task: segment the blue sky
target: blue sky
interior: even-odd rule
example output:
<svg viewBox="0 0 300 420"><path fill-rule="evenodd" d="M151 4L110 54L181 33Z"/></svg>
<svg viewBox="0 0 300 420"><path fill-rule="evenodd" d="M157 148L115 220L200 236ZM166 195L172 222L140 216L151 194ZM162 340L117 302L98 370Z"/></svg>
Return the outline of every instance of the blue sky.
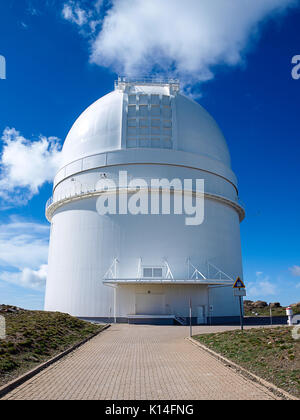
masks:
<svg viewBox="0 0 300 420"><path fill-rule="evenodd" d="M147 75L156 73L180 77L184 91L195 98L214 116L224 133L231 152L233 169L238 176L240 196L246 207L247 217L241 226L244 272L249 298L280 302L285 305L300 301L299 157L300 147L299 113L300 81L292 78L292 57L300 54L300 10L298 1L288 0L229 0L216 0L213 8L208 0L183 2L176 0L152 0L146 3L140 0L83 1L39 0L9 0L0 4L0 55L5 57L7 65L7 80L0 80L0 124L1 150L0 199L0 303L8 303L36 309L42 308L46 271L49 229L44 214L45 201L51 196L51 180L56 169L60 146L78 115L95 100L112 90L116 74Z"/></svg>

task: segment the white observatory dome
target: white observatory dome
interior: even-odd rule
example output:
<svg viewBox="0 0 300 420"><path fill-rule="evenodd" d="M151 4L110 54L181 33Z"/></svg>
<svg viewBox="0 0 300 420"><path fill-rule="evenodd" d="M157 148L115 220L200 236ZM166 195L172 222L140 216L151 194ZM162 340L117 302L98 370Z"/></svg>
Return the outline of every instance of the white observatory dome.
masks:
<svg viewBox="0 0 300 420"><path fill-rule="evenodd" d="M110 322L176 323L189 320L189 300L193 300L192 320L197 324L239 322L239 304L232 291L234 280L243 276L240 236L240 223L246 214L239 201L236 177L232 170L229 152L223 135L215 121L202 106L180 93L178 80L161 81L153 80L134 81L124 78L119 78L113 91L87 108L73 125L64 143L62 165L54 180L53 196L46 205L46 215L51 224L48 271L45 304L45 310L65 312L76 316ZM196 212L196 208L186 207L186 194L191 206L201 196L201 216L198 223L187 224L187 216ZM109 199L117 203L113 212L99 211L98 205ZM174 211L176 197L184 200L184 211ZM135 204L135 210L127 212L130 202ZM142 200L147 200L144 209L138 208ZM137 196L135 187L137 180L141 186ZM196 189L199 181L205 186L202 190ZM171 197L169 210L164 204ZM152 204L156 197L159 201L158 206ZM187 181L193 186L185 189Z"/></svg>
<svg viewBox="0 0 300 420"><path fill-rule="evenodd" d="M122 149L122 132L124 132L124 116L128 108L128 96L133 103L133 97L136 96L136 103L140 103L140 98L147 97L144 105L152 107L151 98L158 96L166 99L172 97L173 123L173 131L172 136L176 138L176 147L173 141L173 146L176 150L209 157L219 161L229 167L231 165L229 152L223 135L215 121L203 107L194 101L176 91L170 93L170 88L157 85L147 86L148 85L132 86L130 92L119 83L116 90L99 99L85 110L75 122L66 139L63 149L63 166L79 159L94 155Z"/></svg>

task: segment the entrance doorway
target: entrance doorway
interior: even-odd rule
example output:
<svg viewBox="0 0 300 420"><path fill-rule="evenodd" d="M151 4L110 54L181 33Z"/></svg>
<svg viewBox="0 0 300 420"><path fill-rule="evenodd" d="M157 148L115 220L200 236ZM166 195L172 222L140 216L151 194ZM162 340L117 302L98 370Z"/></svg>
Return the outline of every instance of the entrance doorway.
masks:
<svg viewBox="0 0 300 420"><path fill-rule="evenodd" d="M159 294L146 293L144 294L136 294L136 315L164 315L165 313L165 295Z"/></svg>
<svg viewBox="0 0 300 420"><path fill-rule="evenodd" d="M205 313L205 307L203 306L198 306L197 309L197 324L206 324Z"/></svg>

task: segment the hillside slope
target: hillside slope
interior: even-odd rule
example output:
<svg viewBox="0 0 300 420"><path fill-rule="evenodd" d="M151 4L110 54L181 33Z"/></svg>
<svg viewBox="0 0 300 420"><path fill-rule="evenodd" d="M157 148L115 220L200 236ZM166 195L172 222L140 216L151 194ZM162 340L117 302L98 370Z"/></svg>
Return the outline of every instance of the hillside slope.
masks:
<svg viewBox="0 0 300 420"><path fill-rule="evenodd" d="M22 374L75 344L102 330L104 325L95 325L78 319L66 314L40 311L28 311L17 308L2 305L0 308L0 315L4 316L6 320L6 340L0 340L0 386L18 376Z"/></svg>

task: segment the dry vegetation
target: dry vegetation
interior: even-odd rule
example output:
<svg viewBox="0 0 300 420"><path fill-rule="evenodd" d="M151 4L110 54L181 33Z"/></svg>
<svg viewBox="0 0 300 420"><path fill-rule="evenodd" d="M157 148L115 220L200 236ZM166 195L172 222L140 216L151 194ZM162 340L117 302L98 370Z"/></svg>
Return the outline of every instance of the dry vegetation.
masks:
<svg viewBox="0 0 300 420"><path fill-rule="evenodd" d="M194 338L213 350L247 369L253 373L263 378L299 398L300 396L300 339L296 340L292 337L291 327L278 327L276 328L260 328L241 331L232 331L220 333L194 336Z"/></svg>
<svg viewBox="0 0 300 420"><path fill-rule="evenodd" d="M254 316L259 316L270 317L270 307L266 302L262 301L258 301L254 302L249 300L244 300L244 312L245 316L256 317ZM282 307L279 303L270 303L272 311L272 317L281 316L286 316L286 307ZM291 305L293 310L293 314L300 314L300 302Z"/></svg>
<svg viewBox="0 0 300 420"><path fill-rule="evenodd" d="M0 314L6 318L6 331L7 335L5 340L0 340L0 386L22 374L86 338L103 329L103 326L89 323L70 316L66 314L38 311L33 311L17 310L9 307L1 306Z"/></svg>

